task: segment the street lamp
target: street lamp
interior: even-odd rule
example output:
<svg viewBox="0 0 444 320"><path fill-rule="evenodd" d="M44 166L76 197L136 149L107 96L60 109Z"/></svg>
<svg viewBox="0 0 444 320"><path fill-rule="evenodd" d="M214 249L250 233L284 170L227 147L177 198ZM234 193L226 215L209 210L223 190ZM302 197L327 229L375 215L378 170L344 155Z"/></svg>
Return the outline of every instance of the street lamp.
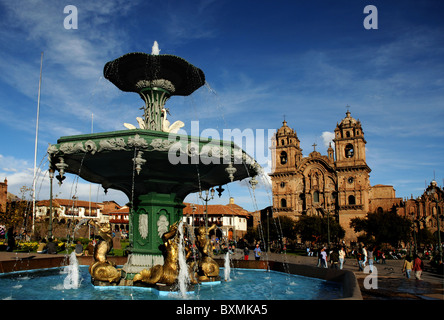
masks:
<svg viewBox="0 0 444 320"><path fill-rule="evenodd" d="M211 192L211 197L210 195L210 191L208 190L209 189L205 190L205 197L202 196L202 191L199 191L199 198L202 199L205 203L205 224L206 232L208 229L208 201L213 200L215 191L212 187Z"/></svg>

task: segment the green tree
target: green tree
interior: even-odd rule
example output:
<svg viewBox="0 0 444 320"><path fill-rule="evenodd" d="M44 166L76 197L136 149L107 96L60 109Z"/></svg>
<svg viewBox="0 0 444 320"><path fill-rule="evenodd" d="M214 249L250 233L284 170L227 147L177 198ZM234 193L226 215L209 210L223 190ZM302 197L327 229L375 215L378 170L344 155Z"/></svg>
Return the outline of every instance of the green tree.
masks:
<svg viewBox="0 0 444 320"><path fill-rule="evenodd" d="M270 242L275 241L281 241L283 237L290 239L296 239L297 236L295 228L296 221L292 218L283 216L278 217L263 219L261 222L256 228L248 228L246 238L248 242L252 243L255 240L261 240L267 242L268 237Z"/></svg>
<svg viewBox="0 0 444 320"><path fill-rule="evenodd" d="M326 218L319 216L302 216L296 223L295 227L296 231L300 236L302 241L307 241L321 243L328 243L328 227L330 230L330 242L337 242L345 236L345 231L340 224L332 217Z"/></svg>
<svg viewBox="0 0 444 320"><path fill-rule="evenodd" d="M20 189L21 193L21 198L13 201L8 201L6 205L6 209L4 213L0 214L0 224L5 225L7 229L12 226L18 228L26 225L27 220L32 219L32 205L29 201L25 200L28 192L29 193L33 190L29 188L24 186Z"/></svg>
<svg viewBox="0 0 444 320"><path fill-rule="evenodd" d="M396 214L396 212L378 212L376 213L368 213L365 218L355 218L351 219L350 225L354 230L356 232L364 232L365 234L359 238L359 240L368 243L374 242L375 245L380 245L387 243L394 247L398 246L399 242L407 243L411 236L411 221Z"/></svg>

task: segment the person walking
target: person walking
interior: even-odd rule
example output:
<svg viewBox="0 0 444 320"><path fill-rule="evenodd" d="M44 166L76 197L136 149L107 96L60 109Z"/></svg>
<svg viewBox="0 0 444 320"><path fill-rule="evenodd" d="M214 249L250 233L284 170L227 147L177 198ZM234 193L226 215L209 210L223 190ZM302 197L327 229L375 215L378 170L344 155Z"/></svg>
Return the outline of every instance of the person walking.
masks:
<svg viewBox="0 0 444 320"><path fill-rule="evenodd" d="M321 267L321 254L322 248L318 249L317 250L317 267Z"/></svg>
<svg viewBox="0 0 444 320"><path fill-rule="evenodd" d="M369 269L370 269L369 272L372 273L373 271L373 264L374 260L373 249L372 247L369 247L369 251L368 249L367 254Z"/></svg>
<svg viewBox="0 0 444 320"><path fill-rule="evenodd" d="M424 268L424 266L423 262L418 255L415 255L414 262L413 260L413 265L412 269L415 273L415 277L417 280L421 280L421 275Z"/></svg>
<svg viewBox="0 0 444 320"><path fill-rule="evenodd" d="M343 268L343 266L345 259L345 252L343 247L341 247L338 253L339 257L339 267L342 271Z"/></svg>
<svg viewBox="0 0 444 320"><path fill-rule="evenodd" d="M340 268L339 267L339 254L337 248L335 248L330 254L330 258L331 268L336 269Z"/></svg>
<svg viewBox="0 0 444 320"><path fill-rule="evenodd" d="M9 252L13 252L13 251L15 248L15 234L14 229L13 227L9 227L7 233L6 232L7 247L6 251Z"/></svg>
<svg viewBox="0 0 444 320"><path fill-rule="evenodd" d="M359 271L363 271L363 258L362 249L360 248L356 250L356 257L358 262L359 270Z"/></svg>
<svg viewBox="0 0 444 320"><path fill-rule="evenodd" d="M249 249L247 245L245 245L244 248L244 260L248 260L249 258Z"/></svg>
<svg viewBox="0 0 444 320"><path fill-rule="evenodd" d="M261 250L259 244L256 244L256 248L254 250L255 260L260 260L261 252Z"/></svg>
<svg viewBox="0 0 444 320"><path fill-rule="evenodd" d="M326 247L323 247L321 250L320 254L321 256L321 267L328 268L327 260L327 256Z"/></svg>
<svg viewBox="0 0 444 320"><path fill-rule="evenodd" d="M407 255L402 270L403 274L405 272L407 279L410 279L411 275L412 267L413 269L413 264L411 256Z"/></svg>
<svg viewBox="0 0 444 320"><path fill-rule="evenodd" d="M362 249L363 261L363 266L364 268L368 260L368 255L367 250L365 244Z"/></svg>

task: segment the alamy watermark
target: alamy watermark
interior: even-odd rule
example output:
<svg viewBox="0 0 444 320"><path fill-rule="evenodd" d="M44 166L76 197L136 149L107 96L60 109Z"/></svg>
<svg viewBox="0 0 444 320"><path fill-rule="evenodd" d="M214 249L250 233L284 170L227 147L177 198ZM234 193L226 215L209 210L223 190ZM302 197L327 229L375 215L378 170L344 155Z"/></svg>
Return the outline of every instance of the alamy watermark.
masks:
<svg viewBox="0 0 444 320"><path fill-rule="evenodd" d="M372 265L368 265L364 268L363 272L369 275L364 278L363 284L364 288L368 290L373 289L378 289L378 272L376 267Z"/></svg>
<svg viewBox="0 0 444 320"><path fill-rule="evenodd" d="M72 5L68 5L64 7L64 11L63 12L68 15L64 18L63 24L65 29L69 30L70 29L78 29L78 11L76 6Z"/></svg>
<svg viewBox="0 0 444 320"><path fill-rule="evenodd" d="M270 143L274 136L276 129L255 129L247 128L243 130L237 129L222 129L222 137L217 129L207 128L200 132L199 121L191 121L191 129L190 136L183 128L176 133L170 133L168 139L170 143L169 148L168 159L171 164L196 164L200 163L207 164L227 164L231 163L238 164L245 163L250 164L254 162L261 164L268 164L270 157Z"/></svg>
<svg viewBox="0 0 444 320"><path fill-rule="evenodd" d="M372 29L378 29L378 11L376 6L372 5L367 5L364 9L364 14L368 14L364 19L363 24L365 29L369 30Z"/></svg>
<svg viewBox="0 0 444 320"><path fill-rule="evenodd" d="M363 13L368 15L364 19L363 24L364 28L368 30L373 29L378 29L378 11L376 6L372 5L368 5L364 7ZM78 29L78 11L76 6L72 5L66 5L63 12L68 15L64 19L63 24L65 29L69 30L72 29Z"/></svg>

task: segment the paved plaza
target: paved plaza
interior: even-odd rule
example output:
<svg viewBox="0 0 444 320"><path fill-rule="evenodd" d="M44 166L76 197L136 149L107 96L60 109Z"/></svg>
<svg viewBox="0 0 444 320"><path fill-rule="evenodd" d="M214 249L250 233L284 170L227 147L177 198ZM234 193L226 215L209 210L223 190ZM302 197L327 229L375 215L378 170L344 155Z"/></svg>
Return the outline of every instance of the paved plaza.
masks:
<svg viewBox="0 0 444 320"><path fill-rule="evenodd" d="M358 265L356 259L348 258L344 265L344 269L353 271L359 283L362 295L364 300L389 300L393 299L397 300L410 299L408 300L437 299L444 300L444 276L432 272L428 261L424 262L426 270L422 274L422 280L415 280L413 274L410 280L406 278L402 271L404 260L386 260L386 264L374 264L374 271L373 275L377 282L373 284L378 288L365 289L364 284L365 278L370 274L359 271ZM269 253L269 260L317 266L317 257L299 256L287 254L281 254Z"/></svg>

